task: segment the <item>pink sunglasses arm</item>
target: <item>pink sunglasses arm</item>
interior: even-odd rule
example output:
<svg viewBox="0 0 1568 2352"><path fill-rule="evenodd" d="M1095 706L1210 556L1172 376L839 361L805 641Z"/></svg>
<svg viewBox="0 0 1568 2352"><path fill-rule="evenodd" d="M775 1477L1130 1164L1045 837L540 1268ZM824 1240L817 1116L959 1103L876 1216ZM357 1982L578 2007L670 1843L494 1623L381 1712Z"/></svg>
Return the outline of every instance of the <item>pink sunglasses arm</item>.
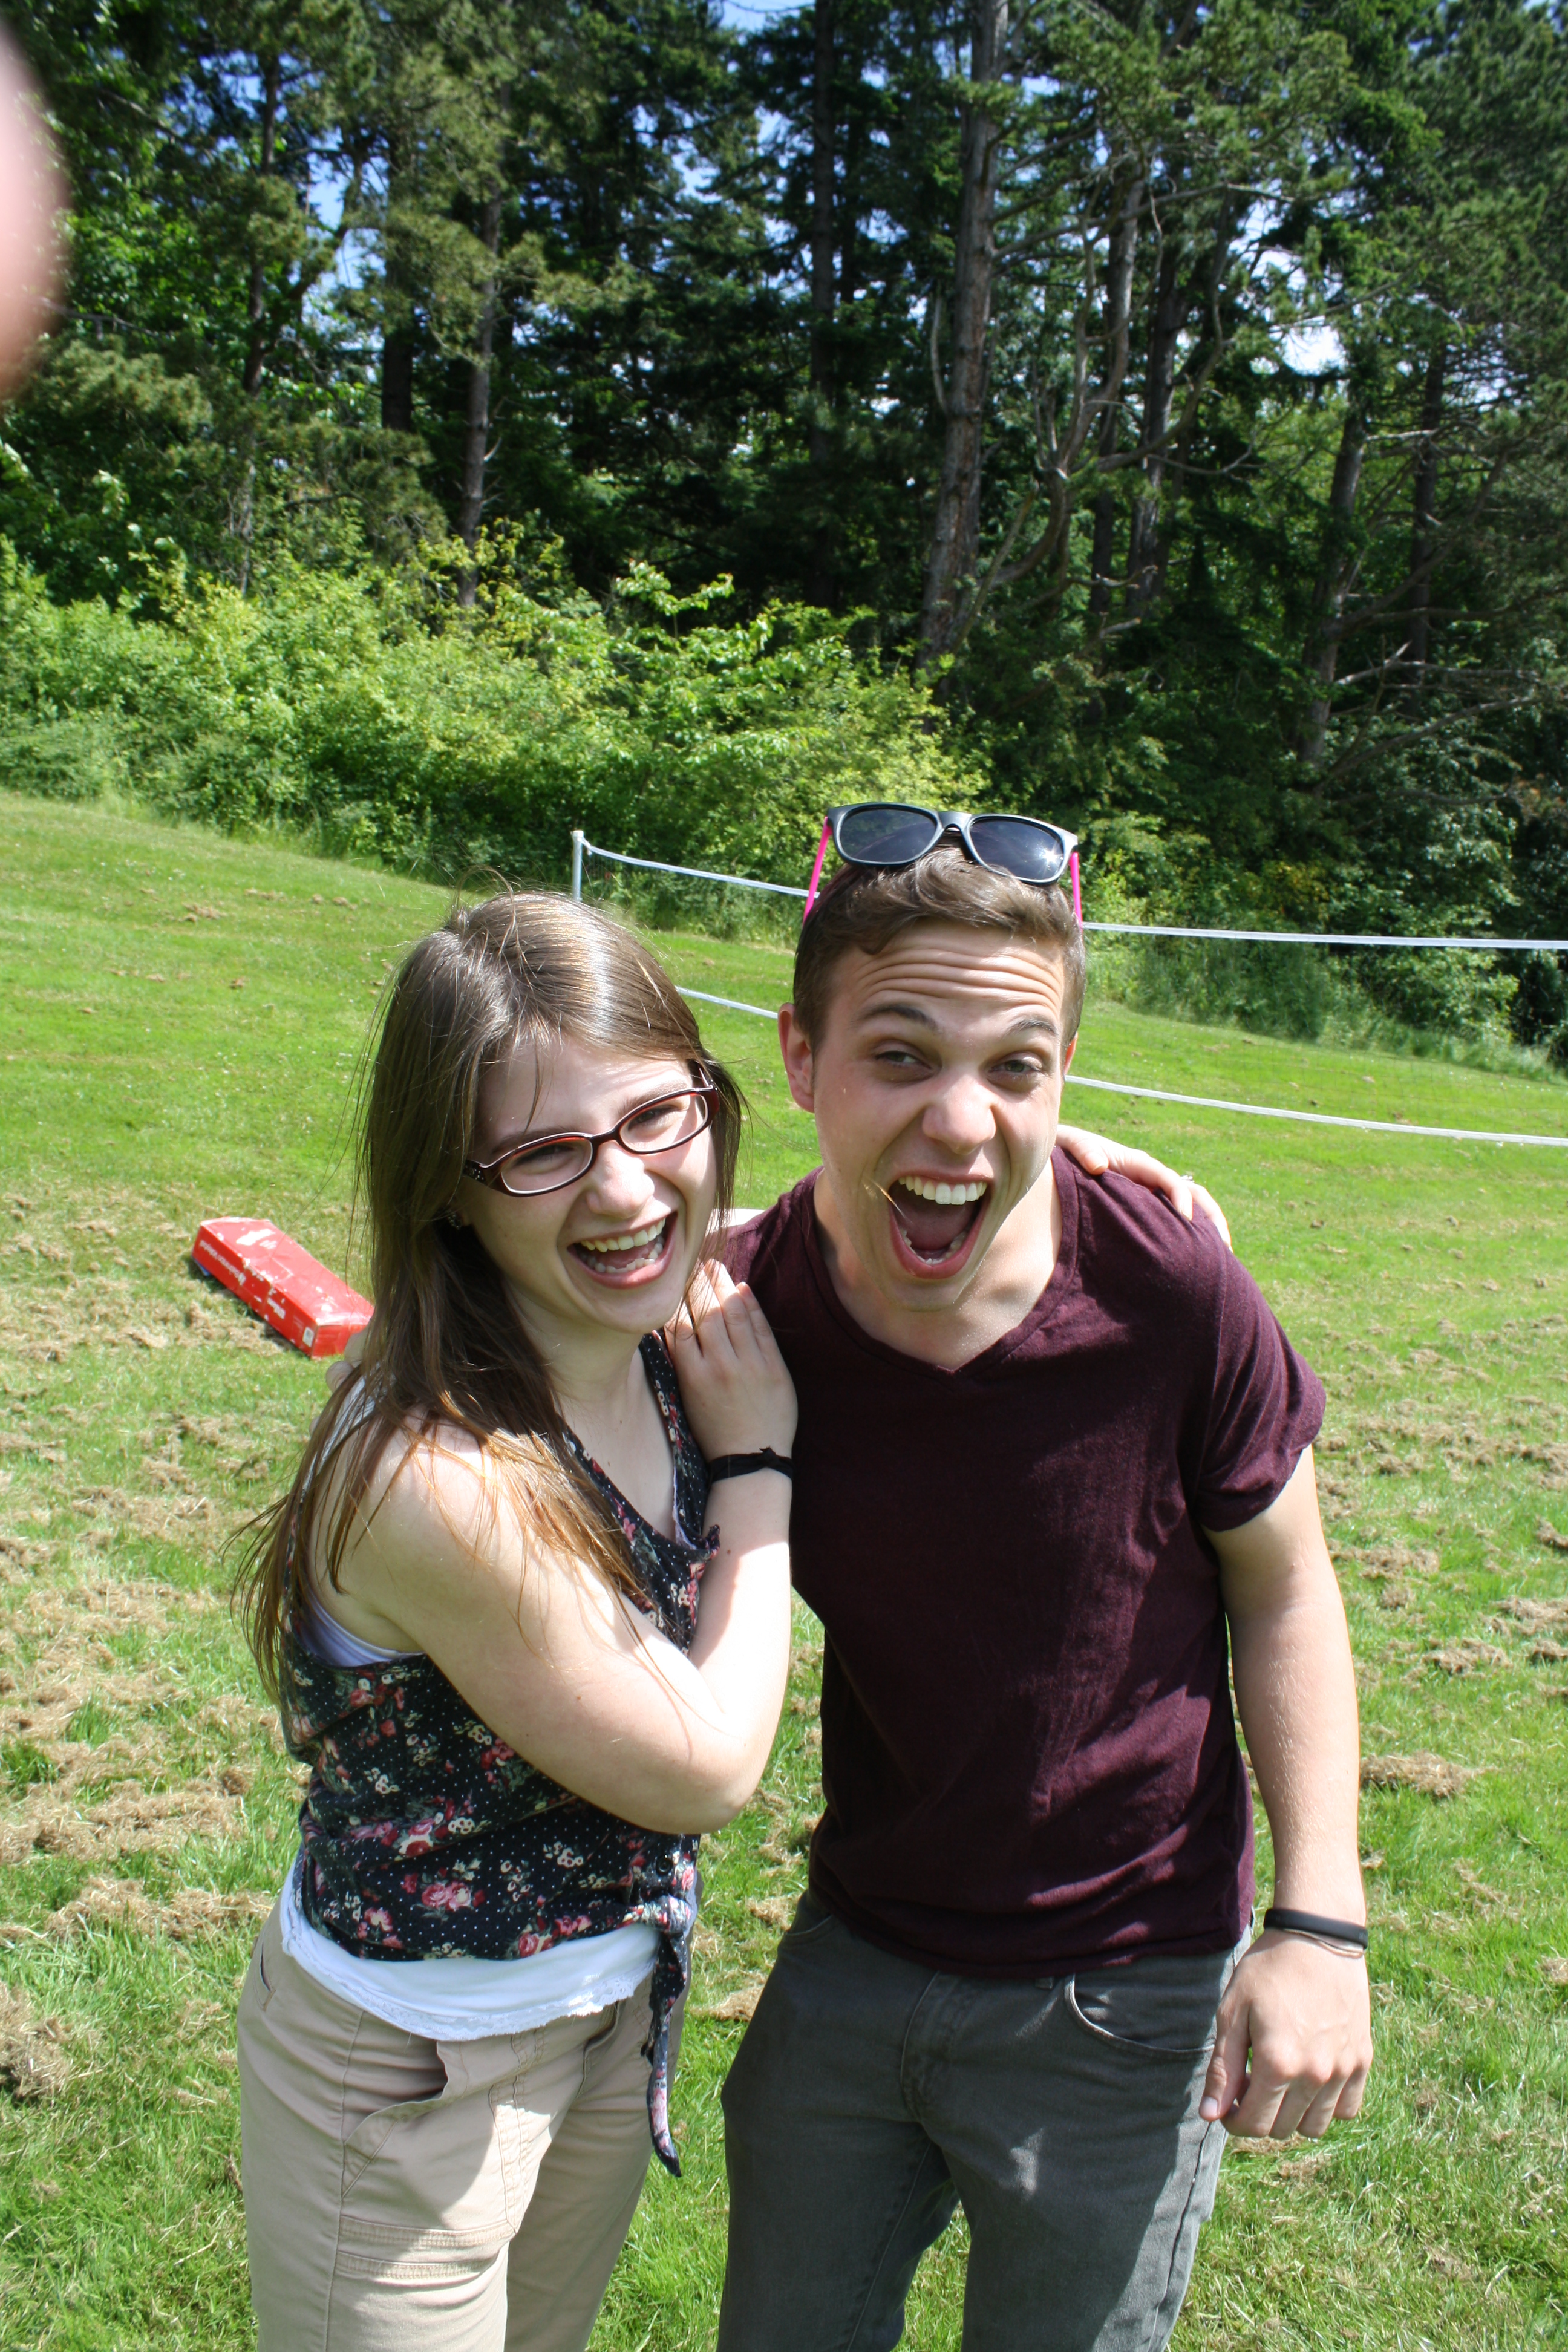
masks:
<svg viewBox="0 0 1568 2352"><path fill-rule="evenodd" d="M811 875L806 901L802 919L803 928L811 912L816 898L820 877L831 834L831 818L827 818L824 823Z"/></svg>
<svg viewBox="0 0 1568 2352"><path fill-rule="evenodd" d="M1069 861L1072 883L1073 908L1075 919L1081 929L1082 919L1079 857L1076 849L1071 853Z"/></svg>

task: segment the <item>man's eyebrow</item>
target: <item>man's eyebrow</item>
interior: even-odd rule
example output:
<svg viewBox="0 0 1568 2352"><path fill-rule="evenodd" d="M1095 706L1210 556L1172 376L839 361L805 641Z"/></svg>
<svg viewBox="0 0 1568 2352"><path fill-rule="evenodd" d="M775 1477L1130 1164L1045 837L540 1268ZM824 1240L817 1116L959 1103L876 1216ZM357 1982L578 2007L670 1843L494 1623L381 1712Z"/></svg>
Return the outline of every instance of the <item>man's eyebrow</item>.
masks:
<svg viewBox="0 0 1568 2352"><path fill-rule="evenodd" d="M872 1003L858 1015L858 1024L868 1025L884 1019L898 1019L924 1029L937 1031L942 1026L931 1013L920 1005L888 1000ZM1042 1035L1056 1043L1060 1037L1059 1023L1052 1014L1042 1013L1022 1013L1004 1032L1005 1041L1020 1041L1035 1035Z"/></svg>
<svg viewBox="0 0 1568 2352"><path fill-rule="evenodd" d="M921 1006L891 1001L881 1001L867 1006L857 1018L863 1024L889 1018L898 1018L924 1028L935 1030L940 1025L933 1016Z"/></svg>

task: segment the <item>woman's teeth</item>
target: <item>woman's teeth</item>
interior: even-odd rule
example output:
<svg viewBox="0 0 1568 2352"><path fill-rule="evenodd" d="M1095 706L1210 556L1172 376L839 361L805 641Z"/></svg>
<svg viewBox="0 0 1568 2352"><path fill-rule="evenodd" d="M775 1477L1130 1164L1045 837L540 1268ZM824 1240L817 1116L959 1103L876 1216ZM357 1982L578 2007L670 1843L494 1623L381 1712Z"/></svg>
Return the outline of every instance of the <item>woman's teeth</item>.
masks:
<svg viewBox="0 0 1568 2352"><path fill-rule="evenodd" d="M942 1205L970 1204L982 1199L988 1188L986 1181L952 1184L910 1177L897 1180L900 1187L924 1200Z"/></svg>
<svg viewBox="0 0 1568 2352"><path fill-rule="evenodd" d="M585 1239L577 1245L596 1255L623 1253L647 1249L661 1241L668 1220L668 1215L655 1223L627 1234L602 1239Z"/></svg>

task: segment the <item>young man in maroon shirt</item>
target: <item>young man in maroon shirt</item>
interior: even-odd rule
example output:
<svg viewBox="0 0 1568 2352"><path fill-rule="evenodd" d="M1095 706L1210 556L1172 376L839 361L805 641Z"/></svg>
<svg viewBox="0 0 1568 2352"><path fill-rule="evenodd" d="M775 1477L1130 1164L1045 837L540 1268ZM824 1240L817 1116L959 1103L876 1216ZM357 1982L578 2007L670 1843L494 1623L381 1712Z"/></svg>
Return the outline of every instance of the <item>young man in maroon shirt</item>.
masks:
<svg viewBox="0 0 1568 2352"><path fill-rule="evenodd" d="M730 1260L765 1307L800 1393L792 1532L797 1587L824 1622L823 1810L805 1895L724 2089L731 2230L719 2352L879 2352L898 2342L914 2266L962 2202L970 2226L964 2352L1158 2352L1176 2320L1226 2133L1316 2136L1358 2108L1372 2053L1356 1826L1359 1733L1347 1629L1318 1517L1311 1454L1322 1391L1219 1238L1123 1180L1089 1181L1053 1147L1083 990L1082 935L1063 894L981 866L949 841L899 870L846 867L805 925L781 1040L794 1099L817 1118L821 1170L733 1238ZM1230 1707L1227 1660L1274 1842L1276 1901L1289 1919L1252 1942L1252 1808Z"/></svg>

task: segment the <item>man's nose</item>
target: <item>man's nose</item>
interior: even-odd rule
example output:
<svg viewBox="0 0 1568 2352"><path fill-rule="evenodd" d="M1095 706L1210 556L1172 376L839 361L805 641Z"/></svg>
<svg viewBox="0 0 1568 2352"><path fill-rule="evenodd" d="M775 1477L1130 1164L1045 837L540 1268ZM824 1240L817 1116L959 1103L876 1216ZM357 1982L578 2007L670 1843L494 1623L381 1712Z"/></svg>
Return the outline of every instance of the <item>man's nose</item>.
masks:
<svg viewBox="0 0 1568 2352"><path fill-rule="evenodd" d="M966 1154L989 1141L994 1134L994 1115L989 1091L975 1072L958 1071L946 1074L928 1102L922 1119L922 1130L928 1139L956 1154Z"/></svg>

